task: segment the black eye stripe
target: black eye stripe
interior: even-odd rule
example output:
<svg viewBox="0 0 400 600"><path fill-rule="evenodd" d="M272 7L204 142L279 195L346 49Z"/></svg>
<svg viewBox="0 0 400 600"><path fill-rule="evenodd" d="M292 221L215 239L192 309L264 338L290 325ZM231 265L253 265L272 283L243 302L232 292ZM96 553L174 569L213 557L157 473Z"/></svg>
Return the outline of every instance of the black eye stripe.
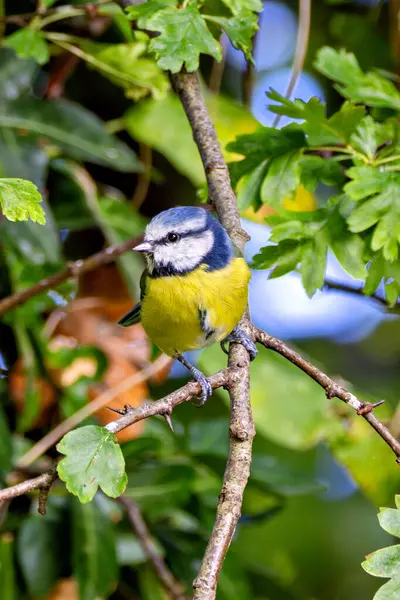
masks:
<svg viewBox="0 0 400 600"><path fill-rule="evenodd" d="M183 239L189 237L195 237L199 236L209 230L209 227L204 227L204 228L196 230L188 231L180 233L178 232L171 232L163 237L155 241L156 244L165 244L170 243L170 241L168 237L171 233L176 233L179 237L179 239Z"/></svg>

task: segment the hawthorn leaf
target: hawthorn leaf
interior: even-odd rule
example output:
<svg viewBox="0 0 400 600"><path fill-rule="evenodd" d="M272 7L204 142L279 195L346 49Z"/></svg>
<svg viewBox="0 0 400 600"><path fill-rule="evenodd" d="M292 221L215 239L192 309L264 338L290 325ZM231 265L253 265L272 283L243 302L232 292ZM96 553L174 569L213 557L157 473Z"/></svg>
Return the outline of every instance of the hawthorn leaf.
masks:
<svg viewBox="0 0 400 600"><path fill-rule="evenodd" d="M327 242L323 233L321 232L303 246L301 260L301 270L302 282L308 296L312 297L317 290L322 288L324 282L327 256Z"/></svg>
<svg viewBox="0 0 400 600"><path fill-rule="evenodd" d="M44 225L46 221L44 210L40 205L42 198L40 193L35 184L30 181L16 178L0 178L0 206L5 217L11 221L25 221L30 218L33 221Z"/></svg>
<svg viewBox="0 0 400 600"><path fill-rule="evenodd" d="M240 15L243 11L247 10L259 13L263 10L263 5L262 0L222 0L225 5L229 8L234 15Z"/></svg>
<svg viewBox="0 0 400 600"><path fill-rule="evenodd" d="M294 150L275 158L271 161L265 178L262 184L260 193L262 201L273 207L280 206L283 200L287 197L293 197L294 194L300 183L300 164L303 153L299 150Z"/></svg>
<svg viewBox="0 0 400 600"><path fill-rule="evenodd" d="M241 13L229 18L228 17L224 17L205 15L205 18L221 26L230 39L234 47L240 50L242 50L247 59L252 61L252 43L253 37L258 28L258 17L256 13L244 9Z"/></svg>
<svg viewBox="0 0 400 600"><path fill-rule="evenodd" d="M222 59L222 50L220 45L210 32L204 19L197 8L195 1L191 0L187 6L178 9L175 2L168 3L162 2L148 2L130 8L128 13L130 18L137 21L139 27L151 31L155 31L161 34L151 40L149 50L155 54L159 68L176 73L184 66L188 72L195 71L199 65L199 58L202 53L210 55L218 61Z"/></svg>
<svg viewBox="0 0 400 600"><path fill-rule="evenodd" d="M126 487L127 479L125 471L125 464L121 449L114 435L102 427L90 425L81 427L66 434L57 446L59 453L67 455L59 463L57 468L59 476L66 484L68 490L79 498L82 503L87 503L92 499L100 487L106 495L114 498L120 496Z"/></svg>
<svg viewBox="0 0 400 600"><path fill-rule="evenodd" d="M369 555L366 560L362 563L362 566L367 573L377 577L393 577L397 575L400 576L400 544L391 546L376 551Z"/></svg>
<svg viewBox="0 0 400 600"><path fill-rule="evenodd" d="M379 513L378 518L381 528L388 532L390 534L399 538L400 538L400 509L385 508L381 508Z"/></svg>
<svg viewBox="0 0 400 600"><path fill-rule="evenodd" d="M27 59L30 58L40 65L47 63L49 59L49 54L48 45L42 33L26 27L20 29L13 33L4 40L4 45L14 50L19 58Z"/></svg>
<svg viewBox="0 0 400 600"><path fill-rule="evenodd" d="M361 69L355 55L342 49L338 50L328 47L323 47L317 53L317 57L314 66L320 72L337 83L337 89L343 96L350 99L355 103L363 103L369 106L396 110L400 110L400 94L393 82L379 74L374 72L370 72L364 73Z"/></svg>

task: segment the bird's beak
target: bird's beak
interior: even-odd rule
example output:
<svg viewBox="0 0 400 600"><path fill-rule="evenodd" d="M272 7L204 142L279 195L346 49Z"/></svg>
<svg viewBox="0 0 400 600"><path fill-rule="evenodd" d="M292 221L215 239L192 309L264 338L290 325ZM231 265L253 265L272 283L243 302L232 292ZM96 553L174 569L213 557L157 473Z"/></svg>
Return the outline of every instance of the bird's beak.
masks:
<svg viewBox="0 0 400 600"><path fill-rule="evenodd" d="M138 245L133 248L133 251L144 253L148 253L152 252L153 248L152 244L149 242L147 242L145 241Z"/></svg>

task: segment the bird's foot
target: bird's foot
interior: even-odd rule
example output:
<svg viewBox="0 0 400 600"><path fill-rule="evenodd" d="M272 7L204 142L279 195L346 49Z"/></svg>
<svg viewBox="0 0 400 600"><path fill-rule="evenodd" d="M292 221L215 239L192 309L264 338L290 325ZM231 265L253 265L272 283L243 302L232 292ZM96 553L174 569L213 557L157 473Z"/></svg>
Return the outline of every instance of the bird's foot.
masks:
<svg viewBox="0 0 400 600"><path fill-rule="evenodd" d="M241 328L235 327L232 331L220 344L223 351L228 354L226 347L226 343L239 343L246 349L249 354L250 360L253 361L257 355L258 351L256 345L249 335L245 333Z"/></svg>
<svg viewBox="0 0 400 600"><path fill-rule="evenodd" d="M188 369L192 376L195 380L201 387L200 403L196 406L202 406L212 394L213 392L212 386L204 374L198 369L191 364L180 354L176 354L175 358Z"/></svg>
<svg viewBox="0 0 400 600"><path fill-rule="evenodd" d="M191 373L193 377L200 385L202 390L200 398L200 402L197 406L203 406L207 399L212 395L213 391L212 387L210 383L206 377L201 371L194 367L192 367Z"/></svg>

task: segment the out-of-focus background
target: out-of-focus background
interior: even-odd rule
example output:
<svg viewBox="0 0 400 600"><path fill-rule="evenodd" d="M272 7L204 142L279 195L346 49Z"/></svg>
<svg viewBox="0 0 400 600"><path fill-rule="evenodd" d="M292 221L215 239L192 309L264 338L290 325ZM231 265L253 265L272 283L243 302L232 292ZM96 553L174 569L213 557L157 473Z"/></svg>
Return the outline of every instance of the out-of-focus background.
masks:
<svg viewBox="0 0 400 600"><path fill-rule="evenodd" d="M172 93L158 100L157 92L168 86L167 78L154 79L154 97L142 97L138 90L127 99L123 88L61 42L41 68L7 48L0 49L0 127L0 168L2 175L35 181L44 195L48 224L0 222L0 298L27 287L68 264L142 233L150 217L171 206L197 204L205 175L182 110ZM399 489L399 471L389 450L361 419L349 414L337 400L327 401L318 386L281 358L262 350L252 369L252 397L257 429L252 475L245 496L243 514L220 579L219 600L369 600L382 582L365 573L360 565L365 555L394 541L378 526L377 506L391 506ZM142 258L131 254L31 299L20 308L2 316L0 327L0 473L4 481L13 464L60 421L138 372L152 359L152 349L139 326L122 332L114 323L137 300ZM43 598L55 600L76 600L80 567L102 598L156 600L166 598L119 505L98 493L93 504L82 506L59 485L50 494L48 517L37 516L35 498L21 497L0 512L0 557L4 600ZM190 403L179 407L172 416L175 435L156 417L120 433L129 479L127 494L140 505L158 547L175 575L190 587L211 529L226 458L229 413L227 394L219 390L200 411ZM395 434L400 432L400 320L377 302L360 295L326 289L309 300L296 273L270 280L266 271L254 271L250 289L250 308L254 322L270 333L289 341L338 381L343 381L366 400L387 400L376 412ZM248 99L243 94L247 66L242 54L224 40L225 56L222 66L205 57L200 66L208 102L223 148L239 134L253 132L259 123L271 126L276 116L268 110L265 92L271 87L284 95L291 75L298 25L298 4L293 0L266 0L255 40L253 82ZM316 50L325 44L354 51L362 67L398 71L398 1L370 0L312 2L311 34L306 62L292 96L306 100L315 95L327 103L330 113L342 102L333 87L311 67ZM104 43L131 41L125 21L115 9L80 10L82 2L70 0L71 19L54 24L59 31ZM161 397L184 382L186 375L176 364L127 392L117 394L107 405L117 408ZM264 206L259 212L243 211L243 227L252 235L245 254L249 262L270 236L264 217L272 211ZM307 211L323 205L336 190L321 185L313 195L301 187L289 209ZM192 357L208 374L225 365L225 357L217 346ZM28 0L0 1L0 16L34 12L35 2ZM333 255L328 258L327 276L333 281L359 285L341 268ZM27 469L43 469L57 453L53 447ZM114 418L105 408L84 423L106 423ZM18 20L7 24L7 35L18 29ZM100 50L88 44L84 51L93 56ZM225 150L227 160L236 158Z"/></svg>

